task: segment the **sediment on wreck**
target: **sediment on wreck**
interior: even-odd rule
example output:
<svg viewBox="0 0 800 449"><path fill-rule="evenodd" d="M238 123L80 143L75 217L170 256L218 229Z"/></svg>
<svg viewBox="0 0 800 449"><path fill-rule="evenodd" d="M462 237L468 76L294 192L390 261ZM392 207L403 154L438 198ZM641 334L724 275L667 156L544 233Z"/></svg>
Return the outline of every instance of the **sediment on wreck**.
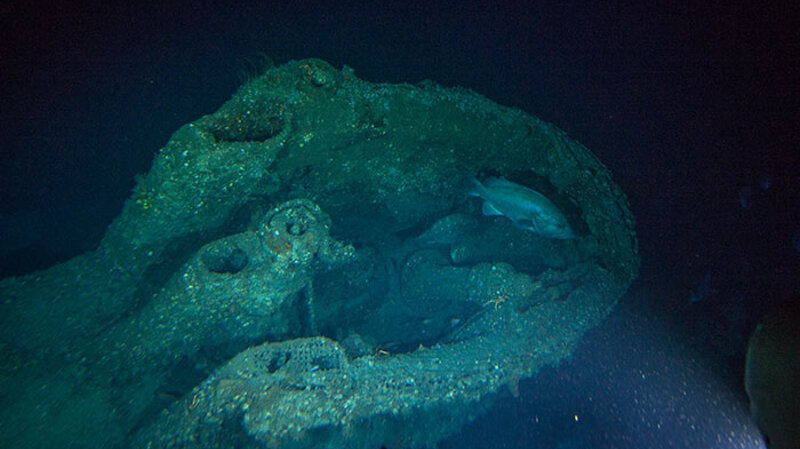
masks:
<svg viewBox="0 0 800 449"><path fill-rule="evenodd" d="M504 394L516 394L519 381L567 357L583 335L607 316L639 271L634 221L624 198L608 171L587 149L553 126L464 89L447 89L428 82L413 86L369 83L319 60L306 59L271 69L242 87L219 111L181 127L155 158L96 251L42 272L1 282L3 353L17 365L2 375L18 387L7 399L46 412L47 430L17 413L14 439L45 447L68 436L86 446L201 447L242 442L257 447L371 447L376 443L420 447L436 443L478 415ZM463 194L464 176L501 176L541 192L563 211L578 238L555 242L520 230L502 217L482 217L479 203ZM92 410L79 426L67 417L78 410ZM437 223L454 223L453 229L433 227ZM108 429L101 436L87 427ZM42 394L39 384L55 386Z"/></svg>

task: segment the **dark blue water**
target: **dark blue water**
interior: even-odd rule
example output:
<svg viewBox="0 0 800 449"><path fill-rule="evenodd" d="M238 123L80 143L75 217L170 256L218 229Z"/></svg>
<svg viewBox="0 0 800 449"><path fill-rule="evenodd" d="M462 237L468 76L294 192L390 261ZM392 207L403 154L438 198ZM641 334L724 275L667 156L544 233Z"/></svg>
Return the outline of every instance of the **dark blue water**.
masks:
<svg viewBox="0 0 800 449"><path fill-rule="evenodd" d="M750 421L746 398L739 387L742 377L737 373L728 372L720 361L704 353L687 338L681 325L640 306L643 295L656 295L651 286L638 285L630 292L614 315L603 325L588 335L570 360L556 368L548 369L520 386L520 398L502 403L473 426L441 446L446 448L467 447L480 441L475 447L536 448L675 448L698 447L721 448L764 448L757 427Z"/></svg>

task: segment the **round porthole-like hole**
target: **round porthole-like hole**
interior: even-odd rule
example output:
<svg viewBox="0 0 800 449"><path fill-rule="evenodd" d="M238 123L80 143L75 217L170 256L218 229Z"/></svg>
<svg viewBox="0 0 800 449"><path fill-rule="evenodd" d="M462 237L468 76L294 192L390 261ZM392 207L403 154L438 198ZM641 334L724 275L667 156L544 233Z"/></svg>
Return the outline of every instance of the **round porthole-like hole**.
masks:
<svg viewBox="0 0 800 449"><path fill-rule="evenodd" d="M234 274L239 272L247 266L249 259L245 251L237 247L216 247L205 250L201 256L201 260L204 265L210 272L222 274Z"/></svg>
<svg viewBox="0 0 800 449"><path fill-rule="evenodd" d="M267 101L250 105L246 108L225 111L215 116L210 129L216 141L221 142L264 142L280 134L286 126L285 119L283 113L284 105L279 102Z"/></svg>
<svg viewBox="0 0 800 449"><path fill-rule="evenodd" d="M306 232L308 227L307 223L291 221L286 224L286 230L290 235L297 236L302 236Z"/></svg>

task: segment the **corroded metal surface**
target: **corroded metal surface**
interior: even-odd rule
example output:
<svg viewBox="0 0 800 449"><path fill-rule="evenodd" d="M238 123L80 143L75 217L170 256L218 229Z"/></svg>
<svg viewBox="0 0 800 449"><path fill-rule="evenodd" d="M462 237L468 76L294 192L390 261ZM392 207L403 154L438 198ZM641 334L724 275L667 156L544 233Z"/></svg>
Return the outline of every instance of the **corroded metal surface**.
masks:
<svg viewBox="0 0 800 449"><path fill-rule="evenodd" d="M428 83L417 86L369 83L319 60L302 60L274 68L246 84L220 110L179 129L157 156L96 251L34 275L1 281L3 356L12 362L0 374L17 388L5 399L20 405L14 417L1 417L16 429L6 447L20 441L45 448L67 439L80 446L193 447L226 446L283 448L403 446L420 447L436 443L488 408L499 395L516 394L519 380L568 357L582 336L607 316L639 271L637 244L628 204L605 168L588 150L551 125L462 89L447 89ZM481 217L479 204L464 195L464 176L501 176L542 193L561 210L577 238L554 241L519 229L501 217Z"/></svg>

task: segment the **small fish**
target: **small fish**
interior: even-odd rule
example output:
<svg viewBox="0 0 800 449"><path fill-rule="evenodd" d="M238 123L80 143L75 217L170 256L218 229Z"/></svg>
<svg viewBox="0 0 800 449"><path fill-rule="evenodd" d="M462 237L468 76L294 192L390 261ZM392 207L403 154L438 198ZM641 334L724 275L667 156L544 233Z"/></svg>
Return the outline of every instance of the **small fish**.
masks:
<svg viewBox="0 0 800 449"><path fill-rule="evenodd" d="M740 189L739 194L739 198L740 206L744 209L749 209L752 207L753 197L754 192L751 186L745 186Z"/></svg>
<svg viewBox="0 0 800 449"><path fill-rule="evenodd" d="M773 184L772 178L768 177L763 177L758 183L758 189L755 188L749 185L742 187L739 191L739 198L740 206L744 209L751 209L756 201L761 201L768 191L772 188Z"/></svg>
<svg viewBox="0 0 800 449"><path fill-rule="evenodd" d="M482 183L473 177L467 176L468 182L467 195L479 197L484 200L482 211L485 216L504 216L512 221L518 227L550 239L573 239L575 235L562 212L548 199L541 194L527 187L509 181L503 178L489 177Z"/></svg>
<svg viewBox="0 0 800 449"><path fill-rule="evenodd" d="M690 290L689 303L694 304L702 301L709 297L712 292L711 272L708 270L700 281L694 288Z"/></svg>

